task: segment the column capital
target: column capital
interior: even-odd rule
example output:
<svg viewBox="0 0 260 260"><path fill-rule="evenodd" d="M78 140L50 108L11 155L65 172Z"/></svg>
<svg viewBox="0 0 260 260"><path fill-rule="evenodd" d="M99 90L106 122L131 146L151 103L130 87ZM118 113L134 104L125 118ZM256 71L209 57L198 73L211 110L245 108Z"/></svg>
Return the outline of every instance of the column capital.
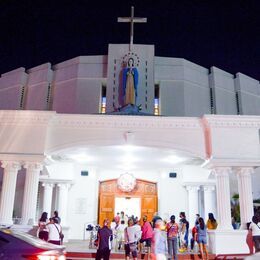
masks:
<svg viewBox="0 0 260 260"><path fill-rule="evenodd" d="M62 182L61 183L57 183L57 187L59 187L59 189L69 189L71 185L71 183L65 182L67 183Z"/></svg>
<svg viewBox="0 0 260 260"><path fill-rule="evenodd" d="M235 172L237 175L242 177L243 176L251 176L254 172L254 168L252 167L237 167L236 169L235 167Z"/></svg>
<svg viewBox="0 0 260 260"><path fill-rule="evenodd" d="M230 172L231 174L232 168L230 167L216 167L212 169L212 173L217 177L218 176L228 177L229 175Z"/></svg>
<svg viewBox="0 0 260 260"><path fill-rule="evenodd" d="M8 170L15 171L19 171L21 168L21 163L18 161L1 161L1 167Z"/></svg>
<svg viewBox="0 0 260 260"><path fill-rule="evenodd" d="M204 185L203 188L204 192L207 191L205 192L209 191L207 192L212 192L216 190L216 189L215 185Z"/></svg>
<svg viewBox="0 0 260 260"><path fill-rule="evenodd" d="M186 189L189 191L196 192L200 190L200 185L186 185Z"/></svg>
<svg viewBox="0 0 260 260"><path fill-rule="evenodd" d="M23 165L24 168L28 170L37 171L41 171L43 168L43 164L38 162L25 162Z"/></svg>
<svg viewBox="0 0 260 260"><path fill-rule="evenodd" d="M54 183L48 182L42 182L41 180L42 184L41 183L42 187L51 188L52 188L54 187Z"/></svg>

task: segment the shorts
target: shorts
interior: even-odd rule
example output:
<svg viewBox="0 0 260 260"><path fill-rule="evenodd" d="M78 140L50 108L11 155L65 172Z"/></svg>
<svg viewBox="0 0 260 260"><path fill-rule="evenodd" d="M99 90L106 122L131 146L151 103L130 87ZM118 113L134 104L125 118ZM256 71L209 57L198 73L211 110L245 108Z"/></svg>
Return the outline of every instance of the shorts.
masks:
<svg viewBox="0 0 260 260"><path fill-rule="evenodd" d="M202 244L206 245L207 243L207 238L205 237L199 237L198 239L198 243L201 244Z"/></svg>
<svg viewBox="0 0 260 260"><path fill-rule="evenodd" d="M151 247L151 244L152 238L148 238L146 239L142 239L141 238L140 243L144 243L145 241L145 246L147 247Z"/></svg>
<svg viewBox="0 0 260 260"><path fill-rule="evenodd" d="M131 249L130 251L130 244L125 244L125 256L128 257L130 256L130 253L132 253L132 257L135 258L137 258L137 247L136 245L136 249L132 251Z"/></svg>

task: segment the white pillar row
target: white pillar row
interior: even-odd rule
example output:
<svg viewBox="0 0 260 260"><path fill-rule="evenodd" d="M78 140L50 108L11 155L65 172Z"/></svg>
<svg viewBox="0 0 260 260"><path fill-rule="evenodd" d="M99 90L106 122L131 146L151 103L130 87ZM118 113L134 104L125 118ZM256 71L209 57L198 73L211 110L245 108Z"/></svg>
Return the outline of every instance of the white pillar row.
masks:
<svg viewBox="0 0 260 260"><path fill-rule="evenodd" d="M199 203L198 198L199 200L198 193L199 189L200 191L200 186L196 185L187 185L186 188L188 191L188 198L189 214L188 219L189 217L190 227L193 227L195 223L196 219L196 214L200 213L199 212Z"/></svg>
<svg viewBox="0 0 260 260"><path fill-rule="evenodd" d="M53 183L46 182L42 182L42 186L44 187L43 198L43 212L47 212L48 214L48 218L52 216L51 214L52 212L51 213L52 202L53 186L54 186Z"/></svg>
<svg viewBox="0 0 260 260"><path fill-rule="evenodd" d="M59 183L58 185L57 183L58 191L58 206L57 208L60 219L61 217L61 222L62 226L67 226L67 215L68 197L68 192L70 185L70 183Z"/></svg>
<svg viewBox="0 0 260 260"><path fill-rule="evenodd" d="M231 168L229 167L217 167L213 169L216 179L217 204L218 216L218 229L227 230L232 229L231 218L231 208L230 195L229 174L231 172Z"/></svg>
<svg viewBox="0 0 260 260"><path fill-rule="evenodd" d="M239 200L240 206L240 213L241 225L240 229L247 229L247 225L245 225L249 222L251 222L253 214L254 214L253 207L252 185L252 183L251 176L254 171L255 170L251 167L241 167L236 169L236 173L238 182Z"/></svg>
<svg viewBox="0 0 260 260"><path fill-rule="evenodd" d="M21 165L19 162L9 161L2 161L1 167L4 168L4 173L3 177L2 188L0 206L0 224L5 225L9 225L13 224L12 218L13 212L15 195L17 176L18 171L21 169Z"/></svg>
<svg viewBox="0 0 260 260"><path fill-rule="evenodd" d="M25 183L23 199L22 212L22 218L21 223L25 225L33 225L35 222L36 213L37 199L39 182L39 178L40 172L42 169L42 165L38 163L34 162L29 162L31 163L25 163L24 167L26 170Z"/></svg>
<svg viewBox="0 0 260 260"><path fill-rule="evenodd" d="M216 205L216 192L215 185L205 185L204 187L203 185L204 197L204 216L206 221L208 218L208 213L213 213L215 218L217 218Z"/></svg>

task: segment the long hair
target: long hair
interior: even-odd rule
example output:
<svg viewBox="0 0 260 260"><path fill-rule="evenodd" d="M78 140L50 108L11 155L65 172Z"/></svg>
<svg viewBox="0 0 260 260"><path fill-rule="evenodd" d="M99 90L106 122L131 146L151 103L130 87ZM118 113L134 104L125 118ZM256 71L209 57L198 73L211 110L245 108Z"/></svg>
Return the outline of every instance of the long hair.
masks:
<svg viewBox="0 0 260 260"><path fill-rule="evenodd" d="M214 223L216 222L216 218L215 220L213 213L208 213L209 220Z"/></svg>
<svg viewBox="0 0 260 260"><path fill-rule="evenodd" d="M204 219L200 217L198 220L200 228L203 230L204 230L205 226L205 224Z"/></svg>
<svg viewBox="0 0 260 260"><path fill-rule="evenodd" d="M44 222L46 222L48 213L47 212L43 212L39 221Z"/></svg>

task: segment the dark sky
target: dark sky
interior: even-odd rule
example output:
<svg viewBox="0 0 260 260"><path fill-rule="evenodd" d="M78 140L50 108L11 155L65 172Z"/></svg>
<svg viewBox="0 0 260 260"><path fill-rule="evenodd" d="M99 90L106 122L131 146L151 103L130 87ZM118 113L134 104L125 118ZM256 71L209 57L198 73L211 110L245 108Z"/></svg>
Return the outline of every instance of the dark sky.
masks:
<svg viewBox="0 0 260 260"><path fill-rule="evenodd" d="M27 69L49 61L53 64L81 55L102 55L107 53L109 43L129 43L129 25L124 23L117 23L117 16L130 16L130 6L135 5L135 16L147 17L149 23L135 25L135 33L134 42L141 44L155 44L155 56L176 57L181 57L208 68L214 65L231 73L241 72L259 80L260 80L260 0L224 0L161 0L115 1L81 0L61 1L55 0L47 1L0 0L0 74L22 66Z"/></svg>

